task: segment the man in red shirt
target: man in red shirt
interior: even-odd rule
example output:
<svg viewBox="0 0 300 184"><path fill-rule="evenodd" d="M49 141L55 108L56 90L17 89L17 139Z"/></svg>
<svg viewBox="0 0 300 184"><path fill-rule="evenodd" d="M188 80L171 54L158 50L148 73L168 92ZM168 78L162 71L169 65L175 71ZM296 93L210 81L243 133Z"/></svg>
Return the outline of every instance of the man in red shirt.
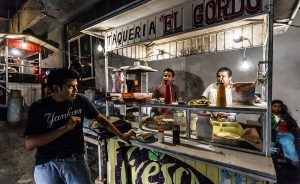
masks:
<svg viewBox="0 0 300 184"><path fill-rule="evenodd" d="M295 144L295 138L293 132L295 132L298 127L297 123L296 122L289 114L286 110L284 103L280 100L273 100L272 103L272 142L274 143L278 143L281 145L284 155L284 157L290 159L292 164L298 168L300 168L299 156L298 155Z"/></svg>

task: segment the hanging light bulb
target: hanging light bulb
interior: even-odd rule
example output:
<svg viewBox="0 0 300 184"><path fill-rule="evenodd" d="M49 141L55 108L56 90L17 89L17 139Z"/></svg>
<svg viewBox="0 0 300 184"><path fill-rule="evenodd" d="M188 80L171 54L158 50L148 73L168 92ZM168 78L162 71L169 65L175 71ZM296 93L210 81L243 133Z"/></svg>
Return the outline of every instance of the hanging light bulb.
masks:
<svg viewBox="0 0 300 184"><path fill-rule="evenodd" d="M157 57L159 55L161 51L158 49L154 50L153 52Z"/></svg>
<svg viewBox="0 0 300 184"><path fill-rule="evenodd" d="M241 67L243 70L248 70L249 68L249 64L247 60L248 59L243 59Z"/></svg>
<svg viewBox="0 0 300 184"><path fill-rule="evenodd" d="M97 49L99 52L103 52L103 48L101 44L100 43L97 47Z"/></svg>
<svg viewBox="0 0 300 184"><path fill-rule="evenodd" d="M246 46L244 49L243 61L242 59L241 68L243 70L248 70L249 68L249 63L248 62L245 53L246 55Z"/></svg>
<svg viewBox="0 0 300 184"><path fill-rule="evenodd" d="M238 43L244 40L244 37L238 34L237 34L235 35L234 36L233 42L234 41L236 43Z"/></svg>

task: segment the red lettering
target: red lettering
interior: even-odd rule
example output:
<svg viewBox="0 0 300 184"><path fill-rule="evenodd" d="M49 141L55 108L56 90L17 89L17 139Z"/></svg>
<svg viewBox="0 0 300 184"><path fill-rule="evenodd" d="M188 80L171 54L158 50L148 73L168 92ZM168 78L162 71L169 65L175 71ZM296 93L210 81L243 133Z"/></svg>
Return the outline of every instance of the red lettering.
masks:
<svg viewBox="0 0 300 184"><path fill-rule="evenodd" d="M213 0L212 0L208 2L207 3L205 7L205 14L206 18L205 23L207 24L211 24L215 22L216 6L216 2ZM209 8L211 12L211 16L210 18L208 14L209 12Z"/></svg>
<svg viewBox="0 0 300 184"><path fill-rule="evenodd" d="M217 22L222 22L224 20L228 20L230 19L230 15L228 14L229 4L230 0L217 0L217 14L218 14L217 18ZM225 3L222 7L222 2L226 2Z"/></svg>
<svg viewBox="0 0 300 184"><path fill-rule="evenodd" d="M246 8L246 12L249 14L253 14L260 11L262 7L262 0L256 0L255 3L256 3L253 7L251 3L252 1L253 3L253 0L251 1L252 0L247 0Z"/></svg>
<svg viewBox="0 0 300 184"><path fill-rule="evenodd" d="M182 26L178 26L177 21L178 16L178 12L177 11L175 12L170 13L172 14L163 15L162 18L164 25L164 35L166 35L173 34L173 33L182 31Z"/></svg>
<svg viewBox="0 0 300 184"><path fill-rule="evenodd" d="M182 31L182 26L177 26L177 18L178 12L174 12L174 32L178 32Z"/></svg>
<svg viewBox="0 0 300 184"><path fill-rule="evenodd" d="M169 34L172 33L173 26L172 23L172 18L173 18L172 14L167 14L169 15L165 15L163 21L164 19L164 32L165 34Z"/></svg>
<svg viewBox="0 0 300 184"><path fill-rule="evenodd" d="M194 27L198 27L202 26L204 18L203 11L203 3L200 4L195 6L194 10L193 11L193 25Z"/></svg>
<svg viewBox="0 0 300 184"><path fill-rule="evenodd" d="M242 16L244 13L245 0L237 0L241 3L240 8L238 11L236 5L236 0L232 0L232 10L231 19L233 19L237 17Z"/></svg>

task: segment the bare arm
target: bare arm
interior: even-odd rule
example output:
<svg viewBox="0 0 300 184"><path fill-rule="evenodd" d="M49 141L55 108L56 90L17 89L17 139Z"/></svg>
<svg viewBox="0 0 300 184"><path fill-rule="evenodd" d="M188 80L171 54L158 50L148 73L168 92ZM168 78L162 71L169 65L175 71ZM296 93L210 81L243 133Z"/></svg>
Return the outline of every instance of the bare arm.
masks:
<svg viewBox="0 0 300 184"><path fill-rule="evenodd" d="M25 148L28 150L32 150L36 148L47 144L55 140L66 133L73 129L74 129L75 126L81 122L81 118L79 117L71 116L67 124L55 130L43 134L29 135L25 137Z"/></svg>
<svg viewBox="0 0 300 184"><path fill-rule="evenodd" d="M96 118L97 122L98 122L105 128L110 132L116 135L123 140L129 144L131 144L130 139L130 137L135 136L135 133L132 131L127 132L129 133L121 133L108 119L99 113L97 117Z"/></svg>

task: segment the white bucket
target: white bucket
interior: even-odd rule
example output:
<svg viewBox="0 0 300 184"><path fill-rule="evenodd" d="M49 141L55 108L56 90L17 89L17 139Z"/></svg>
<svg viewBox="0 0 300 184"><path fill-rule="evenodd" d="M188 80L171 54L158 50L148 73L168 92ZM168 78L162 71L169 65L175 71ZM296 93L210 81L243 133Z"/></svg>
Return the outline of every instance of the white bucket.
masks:
<svg viewBox="0 0 300 184"><path fill-rule="evenodd" d="M210 120L210 114L208 113L202 113L204 114L199 114L198 119L196 125L196 137L201 140L211 140L212 136L213 126Z"/></svg>
<svg viewBox="0 0 300 184"><path fill-rule="evenodd" d="M7 122L12 125L15 125L21 122L22 121L23 111L23 96L17 97L10 96L8 99L7 116Z"/></svg>

